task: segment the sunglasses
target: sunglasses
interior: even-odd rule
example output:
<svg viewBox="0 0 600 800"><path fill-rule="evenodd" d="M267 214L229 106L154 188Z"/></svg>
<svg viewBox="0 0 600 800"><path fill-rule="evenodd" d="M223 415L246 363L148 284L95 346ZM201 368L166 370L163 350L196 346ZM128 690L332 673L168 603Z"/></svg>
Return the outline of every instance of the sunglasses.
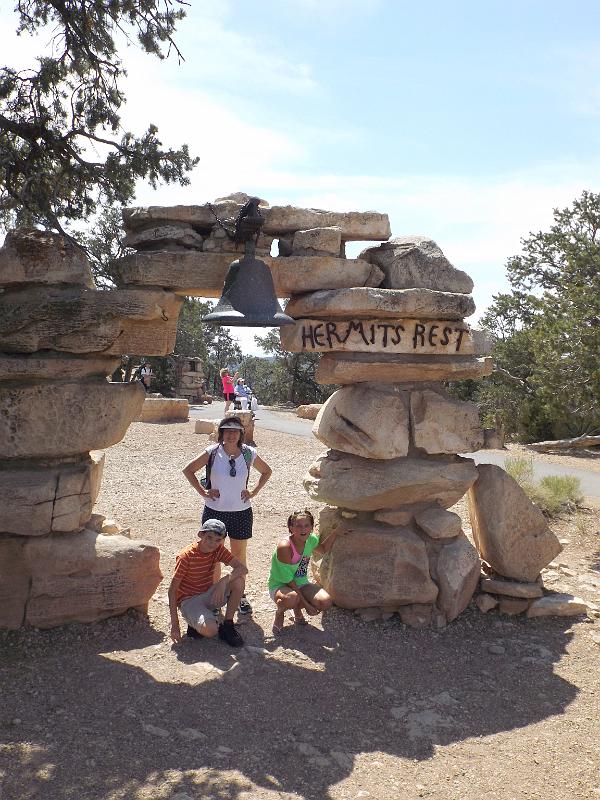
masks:
<svg viewBox="0 0 600 800"><path fill-rule="evenodd" d="M229 473L231 477L235 477L236 475L235 458L231 457L229 459L230 472Z"/></svg>

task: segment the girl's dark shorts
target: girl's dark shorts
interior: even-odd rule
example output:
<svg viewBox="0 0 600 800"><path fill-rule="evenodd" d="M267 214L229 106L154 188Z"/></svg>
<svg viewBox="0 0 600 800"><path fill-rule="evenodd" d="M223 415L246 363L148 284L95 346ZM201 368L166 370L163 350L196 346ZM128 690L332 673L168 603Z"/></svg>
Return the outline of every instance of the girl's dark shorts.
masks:
<svg viewBox="0 0 600 800"><path fill-rule="evenodd" d="M224 396L225 401L234 401L236 396L235 397L235 393L225 393Z"/></svg>
<svg viewBox="0 0 600 800"><path fill-rule="evenodd" d="M229 512L212 509L205 506L202 515L202 524L208 519L217 519L222 521L225 525L230 539L243 540L248 539L252 537L253 520L253 511L251 507L240 511L235 511Z"/></svg>

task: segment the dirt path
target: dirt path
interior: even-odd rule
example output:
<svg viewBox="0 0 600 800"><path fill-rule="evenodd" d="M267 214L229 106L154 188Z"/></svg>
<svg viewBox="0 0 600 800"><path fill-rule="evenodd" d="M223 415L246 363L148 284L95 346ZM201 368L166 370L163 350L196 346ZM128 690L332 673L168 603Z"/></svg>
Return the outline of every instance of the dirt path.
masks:
<svg viewBox="0 0 600 800"><path fill-rule="evenodd" d="M269 634L273 611L265 586L270 555L290 510L307 505L300 477L323 446L314 440L261 430L259 452L274 467L274 477L255 502L255 536L250 545L250 594L256 613L240 627L248 646L233 652L217 641L188 641L176 650L168 643L167 587L176 552L193 539L201 507L179 469L205 446L206 437L193 435L191 424L147 425L133 424L124 442L109 451L98 511L131 526L133 537L143 537L161 546L164 580L150 606L149 620L133 614L94 625L1 634L0 687L0 800L99 800L236 800L378 798L461 800L554 800L600 798L599 624L592 621L532 620L483 615L472 607L443 631L413 631L395 620L367 624L349 612L335 610L305 630L290 628L276 641ZM596 513L582 513L578 519L555 525L566 548L548 577L550 584L600 602L600 536Z"/></svg>

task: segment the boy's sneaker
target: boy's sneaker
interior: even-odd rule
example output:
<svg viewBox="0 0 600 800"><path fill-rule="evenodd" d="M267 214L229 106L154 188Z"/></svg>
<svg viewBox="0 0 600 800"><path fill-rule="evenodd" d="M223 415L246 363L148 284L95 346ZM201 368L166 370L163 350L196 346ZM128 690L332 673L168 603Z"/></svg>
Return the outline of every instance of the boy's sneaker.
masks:
<svg viewBox="0 0 600 800"><path fill-rule="evenodd" d="M244 594L239 603L238 609L238 613L242 615L252 614L252 607Z"/></svg>
<svg viewBox="0 0 600 800"><path fill-rule="evenodd" d="M232 621L226 620L219 625L218 633L219 637L228 644L233 647L243 647L244 641L236 629Z"/></svg>
<svg viewBox="0 0 600 800"><path fill-rule="evenodd" d="M192 626L188 625L187 631L186 635L190 638L195 639L199 639L206 638L194 628Z"/></svg>

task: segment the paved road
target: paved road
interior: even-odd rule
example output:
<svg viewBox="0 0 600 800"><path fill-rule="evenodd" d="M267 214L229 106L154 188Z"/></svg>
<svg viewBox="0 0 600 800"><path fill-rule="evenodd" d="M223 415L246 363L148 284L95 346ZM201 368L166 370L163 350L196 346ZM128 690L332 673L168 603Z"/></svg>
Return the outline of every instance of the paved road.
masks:
<svg viewBox="0 0 600 800"><path fill-rule="evenodd" d="M596 499L600 499L600 473L596 472L533 460L534 478L538 480L543 477L553 475L570 475L578 478L584 495ZM256 427L296 435L308 437L312 435L312 421L296 418L287 413L269 411L260 407L257 412ZM224 402L218 401L206 406L190 406L190 418L221 419L224 413ZM461 455L471 458L477 463L486 463L504 466L505 460L511 455L492 451L481 450L475 453L466 453Z"/></svg>

